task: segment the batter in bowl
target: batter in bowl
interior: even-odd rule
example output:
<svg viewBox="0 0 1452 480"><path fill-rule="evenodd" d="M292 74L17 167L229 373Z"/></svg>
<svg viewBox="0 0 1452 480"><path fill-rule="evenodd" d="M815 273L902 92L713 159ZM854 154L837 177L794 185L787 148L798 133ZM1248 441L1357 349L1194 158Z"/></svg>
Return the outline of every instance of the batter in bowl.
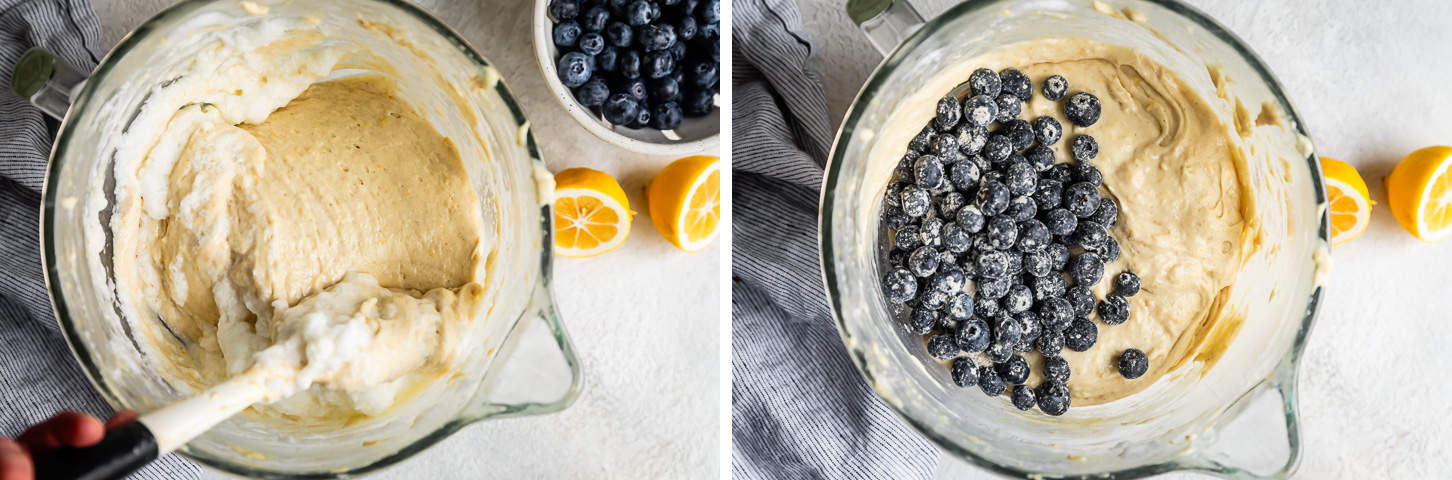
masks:
<svg viewBox="0 0 1452 480"><path fill-rule="evenodd" d="M166 352L175 374L201 388L260 365L285 374L279 401L257 408L264 413L303 419L382 414L419 384L446 375L457 360L461 334L481 308L484 288L479 284L484 258L480 204L453 144L396 95L391 81L379 75L355 75L309 85L259 122L236 122L223 105L192 102L175 113L132 177L117 180L135 188L118 203L119 227L115 233L117 282L125 303L157 318L167 334L178 337L186 349Z"/></svg>

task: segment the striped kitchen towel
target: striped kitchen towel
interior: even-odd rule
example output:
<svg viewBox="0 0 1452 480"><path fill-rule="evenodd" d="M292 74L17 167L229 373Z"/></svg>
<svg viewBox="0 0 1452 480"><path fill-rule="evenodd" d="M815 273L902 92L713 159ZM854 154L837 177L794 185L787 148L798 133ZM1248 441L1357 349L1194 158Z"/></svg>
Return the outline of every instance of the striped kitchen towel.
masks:
<svg viewBox="0 0 1452 480"><path fill-rule="evenodd" d="M33 46L44 46L78 69L89 72L105 51L100 47L100 23L87 0L0 0L0 78L4 86L0 96L0 435L13 437L30 425L65 409L87 412L106 419L113 411L92 387L71 355L55 322L45 288L38 242L40 201L48 156L56 123L9 90L11 70L25 50ZM170 454L131 477L143 479L197 478L199 467Z"/></svg>
<svg viewBox="0 0 1452 480"><path fill-rule="evenodd" d="M739 0L733 2L733 121L732 136L733 199L732 304L733 309L732 462L733 477L747 479L907 479L932 477L939 452L880 401L859 376L841 342L825 300L817 244L817 210L824 165L831 140L822 84L811 66L812 46L792 0Z"/></svg>

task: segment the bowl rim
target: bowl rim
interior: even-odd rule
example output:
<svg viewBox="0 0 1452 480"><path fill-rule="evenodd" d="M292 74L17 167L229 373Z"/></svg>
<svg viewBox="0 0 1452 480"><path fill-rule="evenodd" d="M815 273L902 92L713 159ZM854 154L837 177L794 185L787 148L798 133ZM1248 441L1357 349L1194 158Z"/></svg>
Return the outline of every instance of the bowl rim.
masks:
<svg viewBox="0 0 1452 480"><path fill-rule="evenodd" d="M884 85L887 72L899 64L929 37L942 30L949 20L973 14L1006 0L965 0L929 19L886 54L866 80L846 112L833 143L819 194L818 226L819 267L833 319L846 352L862 378L879 397L883 396L864 356L850 347L852 336L844 319L843 305L838 299L841 293L834 256L832 214L836 206L835 197L847 148L864 112L865 103ZM1308 298L1307 308L1293 337L1290 349L1278 360L1271 377L1253 384L1226 407L1229 411L1262 389L1283 380L1276 372L1287 369L1290 385L1280 385L1285 401L1285 416L1290 443L1290 458L1285 468L1293 468L1299 457L1294 378L1310 331L1320 310L1325 285L1315 284ZM1257 54L1240 38L1203 12L1179 0L1138 0L1161 7L1187 21L1204 28L1233 48L1264 81L1271 94L1285 106L1285 115L1294 132L1305 138L1311 138L1306 126L1277 79ZM893 402L883 401L898 417L939 447L968 462L997 474L1018 477L1036 477L1044 474L1000 464L944 438ZM1125 469L1082 475L1049 474L1057 478L1081 478L1110 476L1134 478L1187 469L1199 469L1222 474L1241 472L1233 467L1188 465L1172 457ZM1304 161L1310 172L1314 201L1325 204L1327 196L1317 154L1313 151L1305 154ZM1329 216L1321 208L1317 222L1316 238L1329 250L1330 246Z"/></svg>
<svg viewBox="0 0 1452 480"><path fill-rule="evenodd" d="M632 138L616 132L594 117L576 101L571 91L559 80L553 53L554 49L551 28L553 23L548 14L548 5L551 0L535 0L535 7L531 14L533 46L537 66L551 97L582 127L596 137L618 147L637 153L667 156L681 156L698 154L719 146L721 120L716 122L716 133L697 140L666 143L655 143ZM725 110L718 105L718 115L724 115Z"/></svg>

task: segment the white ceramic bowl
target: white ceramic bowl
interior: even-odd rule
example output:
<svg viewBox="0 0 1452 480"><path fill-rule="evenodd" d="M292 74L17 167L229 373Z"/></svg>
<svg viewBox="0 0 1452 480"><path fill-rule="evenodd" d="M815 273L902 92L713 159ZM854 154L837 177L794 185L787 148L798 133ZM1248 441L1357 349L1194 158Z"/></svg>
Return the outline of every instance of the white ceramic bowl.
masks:
<svg viewBox="0 0 1452 480"><path fill-rule="evenodd" d="M634 129L614 126L578 103L570 89L559 80L556 68L556 62L559 52L552 39L553 22L548 15L548 0L536 0L533 15L533 36L536 58L545 82L554 97L573 118L588 131L597 137L621 148L643 154L681 156L701 153L717 146L720 127L720 95L716 97L717 106L708 116L696 118L684 118L680 127L674 130Z"/></svg>

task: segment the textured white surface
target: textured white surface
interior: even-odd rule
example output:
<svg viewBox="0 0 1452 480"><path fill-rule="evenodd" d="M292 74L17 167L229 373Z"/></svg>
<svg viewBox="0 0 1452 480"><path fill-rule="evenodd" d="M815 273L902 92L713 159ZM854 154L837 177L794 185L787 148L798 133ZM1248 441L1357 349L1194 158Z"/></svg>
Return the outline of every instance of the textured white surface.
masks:
<svg viewBox="0 0 1452 480"><path fill-rule="evenodd" d="M1303 454L1299 478L1444 478L1452 475L1452 458L1444 454L1452 441L1452 416L1447 415L1452 386L1445 373L1452 369L1452 332L1446 324L1452 300L1452 243L1424 245L1400 229L1384 205L1374 208L1370 228L1361 238L1333 251L1335 265L1323 306L1300 369ZM1367 180L1374 201L1386 202L1381 180L1405 154L1423 146L1452 143L1452 90L1446 87L1452 75L1452 4L1443 0L1364 2L1354 0L1260 1L1189 0L1242 38L1273 70L1307 124L1319 153L1354 164ZM831 117L838 121L879 58L842 11L839 0L800 0L815 47L816 66L824 75ZM947 458L939 467L939 478L982 478L987 473ZM955 3L949 0L911 0L925 15L932 16Z"/></svg>
<svg viewBox="0 0 1452 480"><path fill-rule="evenodd" d="M694 255L681 252L662 240L644 213L635 217L630 238L619 250L591 259L556 258L554 287L557 305L584 367L583 393L572 407L559 414L491 422L470 426L415 457L368 478L478 479L483 478L714 478L719 470L720 327L720 243ZM643 188L660 168L675 159L644 157L619 150L585 132L547 93L531 50L530 23L533 3L517 0L418 2L427 10L445 21L494 63L532 123L536 139L551 171L586 165L619 178L635 211L644 212ZM174 1L170 0L94 0L103 25L105 47L113 46L128 32ZM208 470L203 478L231 478Z"/></svg>

